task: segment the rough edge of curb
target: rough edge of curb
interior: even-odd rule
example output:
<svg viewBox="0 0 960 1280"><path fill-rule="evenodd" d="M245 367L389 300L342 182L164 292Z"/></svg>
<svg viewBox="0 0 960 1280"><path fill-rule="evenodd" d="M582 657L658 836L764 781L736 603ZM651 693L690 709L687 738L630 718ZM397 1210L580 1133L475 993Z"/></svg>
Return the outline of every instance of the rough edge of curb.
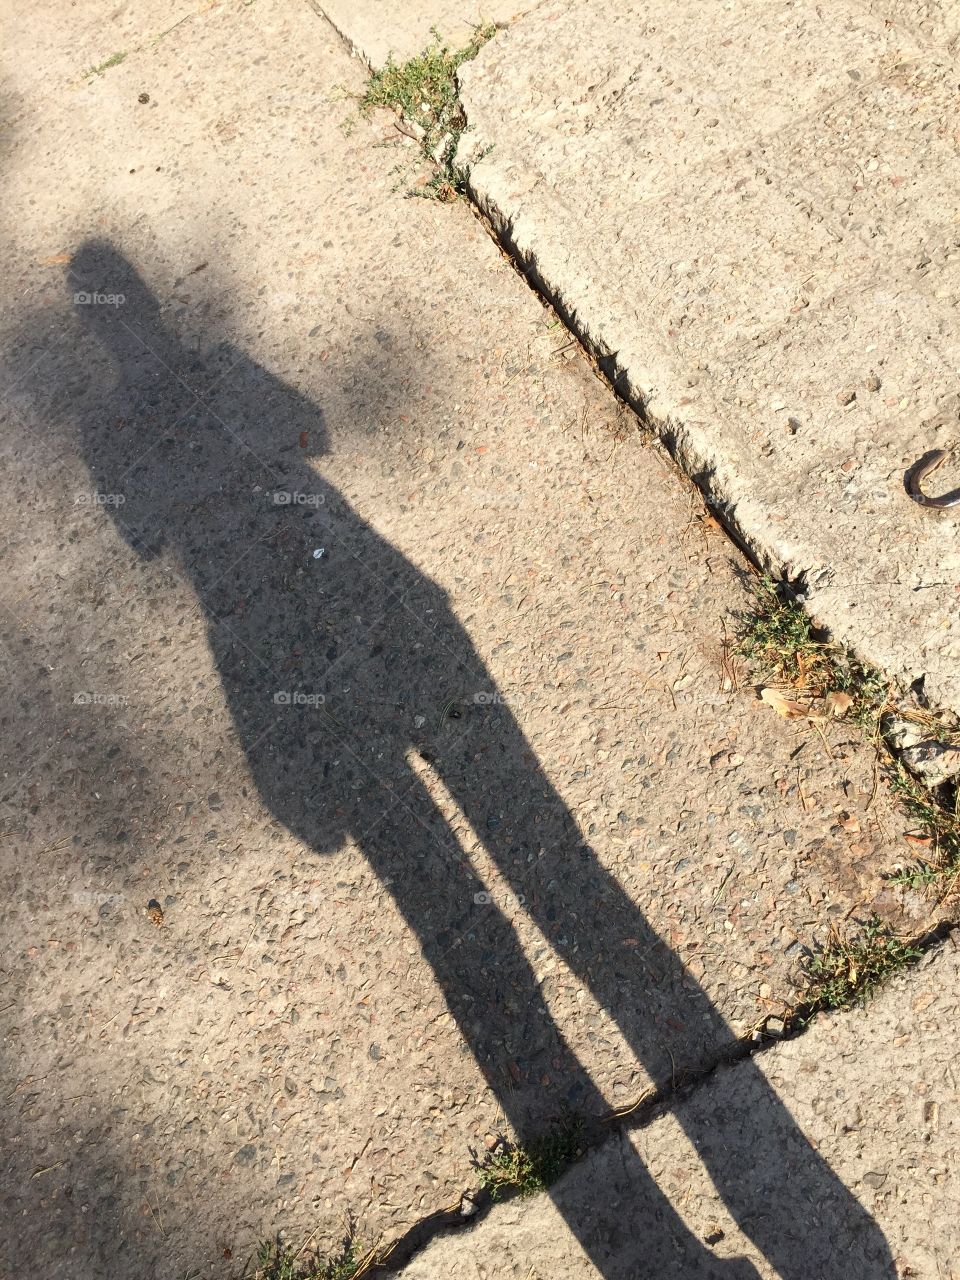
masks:
<svg viewBox="0 0 960 1280"><path fill-rule="evenodd" d="M588 285L569 298L553 255L563 254L564 245L537 246L537 229L519 198L511 199L501 190L502 176L482 164L491 147L478 141L459 79L465 73L468 78L480 71L483 55L464 66L457 77L467 125L455 160L465 174L465 196L503 252L538 295L551 306L621 400L633 410L677 466L692 481L735 544L752 564L791 585L819 630L839 642L867 664L886 671L903 690L911 689L924 707L960 715L960 696L919 657L912 664L909 654L882 628L872 635L845 624L835 595L836 569L831 563L813 561L792 537L789 524L780 531L769 518L766 504L757 498L754 486L744 483L735 445L723 447L662 388L663 378L642 359L620 360L620 352L635 346L635 335L624 333L622 325L600 329L595 322L596 296ZM590 267L581 258L579 268Z"/></svg>

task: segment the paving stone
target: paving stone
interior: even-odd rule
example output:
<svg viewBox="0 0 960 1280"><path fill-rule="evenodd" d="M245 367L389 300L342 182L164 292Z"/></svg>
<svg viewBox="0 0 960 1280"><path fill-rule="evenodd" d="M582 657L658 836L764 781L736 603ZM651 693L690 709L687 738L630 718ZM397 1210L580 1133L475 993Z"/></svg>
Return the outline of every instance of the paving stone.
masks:
<svg viewBox="0 0 960 1280"><path fill-rule="evenodd" d="M864 1010L821 1017L807 1033L740 1064L721 1069L673 1110L631 1134L620 1133L563 1177L552 1193L495 1207L475 1228L435 1240L402 1271L405 1280L502 1280L604 1276L604 1280L633 1280L637 1276L803 1278L958 1277L960 1192L957 1176L960 1104L955 1069L959 967L956 948L949 944L916 971L896 981ZM803 1158L783 1122L787 1115L856 1200L839 1214L835 1186L809 1179L797 1165ZM678 1213L684 1229L672 1237L664 1231L642 1170L647 1169ZM752 1182L767 1186L763 1211L745 1211L736 1194ZM598 1253L593 1259L568 1224L587 1222ZM754 1116L739 1136L723 1124L729 1111ZM766 1104L771 1090L785 1110L773 1115ZM690 1239L700 1241L701 1258L691 1250Z"/></svg>
<svg viewBox="0 0 960 1280"><path fill-rule="evenodd" d="M842 0L825 13L813 0L717 0L693 3L552 0L498 34L459 74L468 122L460 159L473 161L471 192L522 261L592 346L759 557L800 584L816 619L874 663L947 707L960 708L960 562L956 515L922 510L903 491L904 472L929 448L956 444L960 255L952 193L960 176L956 137L947 124L955 108L955 6ZM955 461L937 492L956 487Z"/></svg>

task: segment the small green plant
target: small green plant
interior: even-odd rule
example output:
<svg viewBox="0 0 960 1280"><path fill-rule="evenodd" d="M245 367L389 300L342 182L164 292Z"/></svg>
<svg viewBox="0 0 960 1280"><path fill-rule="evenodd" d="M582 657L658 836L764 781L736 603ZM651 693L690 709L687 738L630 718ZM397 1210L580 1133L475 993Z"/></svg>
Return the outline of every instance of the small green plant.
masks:
<svg viewBox="0 0 960 1280"><path fill-rule="evenodd" d="M437 172L420 194L430 194L441 199L450 199L463 189L465 176L455 163L455 154L466 123L457 88L456 72L464 62L473 59L497 29L493 24L481 24L466 47L451 51L434 28L432 44L420 55L400 65L390 59L384 67L373 74L359 102L361 112L368 115L375 107L393 109L410 126L424 156L436 162Z"/></svg>
<svg viewBox="0 0 960 1280"><path fill-rule="evenodd" d="M839 1009L864 1002L889 978L920 958L923 950L896 937L878 917L874 916L865 924L860 932L846 939L835 933L827 945L809 959L806 968L809 985L805 1001L809 1014L824 1009Z"/></svg>
<svg viewBox="0 0 960 1280"><path fill-rule="evenodd" d="M840 646L817 638L811 620L800 604L791 598L787 586L765 575L757 580L753 610L741 619L738 652L755 665L764 678L784 684L814 699L840 694L849 696L849 711L867 733L875 736L879 731L880 718L889 701L889 686L881 673L859 662Z"/></svg>
<svg viewBox="0 0 960 1280"><path fill-rule="evenodd" d="M128 56L126 52L116 52L109 57L100 64L90 68L82 73L82 79L89 79L95 76L102 76L105 71L122 63Z"/></svg>
<svg viewBox="0 0 960 1280"><path fill-rule="evenodd" d="M254 1280L358 1280L367 1269L372 1258L372 1251L364 1252L355 1237L351 1225L338 1253L325 1258L314 1252L305 1254L302 1248L296 1251L278 1236L275 1240L264 1241L259 1247Z"/></svg>
<svg viewBox="0 0 960 1280"><path fill-rule="evenodd" d="M930 842L930 856L898 870L888 877L889 882L915 888L937 887L947 894L960 874L960 792L954 790L949 801L941 800L920 783L898 762L891 762L887 771L889 785L906 813L921 826Z"/></svg>
<svg viewBox="0 0 960 1280"><path fill-rule="evenodd" d="M482 1187L489 1191L493 1200L499 1199L512 1189L523 1198L538 1193L553 1184L573 1162L583 1155L582 1122L569 1119L525 1146L505 1140L477 1166L478 1177Z"/></svg>

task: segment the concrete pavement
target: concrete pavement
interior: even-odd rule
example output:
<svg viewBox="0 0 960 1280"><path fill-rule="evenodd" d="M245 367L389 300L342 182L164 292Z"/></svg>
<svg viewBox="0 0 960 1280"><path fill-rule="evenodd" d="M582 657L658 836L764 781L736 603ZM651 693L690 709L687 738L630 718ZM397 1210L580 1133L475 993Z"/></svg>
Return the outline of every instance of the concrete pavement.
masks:
<svg viewBox="0 0 960 1280"><path fill-rule="evenodd" d="M164 6L76 5L65 37L58 5L10 16L5 91L2 326L4 359L3 939L4 1209L19 1231L4 1241L4 1267L42 1276L235 1275L274 1230L331 1249L352 1212L366 1241L389 1240L473 1186L470 1151L499 1129L523 1136L570 1106L594 1120L656 1085L703 1073L794 997L799 953L838 922L879 912L907 933L929 923L931 903L883 881L908 825L875 782L872 755L843 722L823 741L759 704L724 640L749 602L742 560L708 520L696 493L643 436L465 208L405 199L395 180L397 133L387 116L348 129L363 75L331 28L298 3L198 7L173 23ZM744 1182L720 1145L706 1166L738 1223L764 1201L763 1256L777 1259L791 1185ZM841 1231L855 1224L884 1252L868 1212L821 1160L803 1164ZM705 1275L713 1256L654 1178L644 1178L665 1242L679 1239ZM794 1131L776 1095L753 1074L770 1127ZM603 1245L572 1205L569 1228L601 1266Z"/></svg>
<svg viewBox="0 0 960 1280"><path fill-rule="evenodd" d="M537 0L419 0L414 4L391 5L386 14L383 4L350 0L309 0L316 11L328 19L341 35L351 50L371 66L380 68L390 59L400 63L418 55L433 41L436 32L452 49L466 46L478 25L494 23L502 27L536 7Z"/></svg>
<svg viewBox="0 0 960 1280"><path fill-rule="evenodd" d="M960 711L960 515L920 510L903 494L903 472L929 449L958 445L960 257L955 193L960 183L960 133L956 130L956 5L898 0L841 0L825 9L813 0L642 0L552 0L498 35L460 75L468 125L460 157L474 160L470 191L518 257L567 317L760 559L798 582L815 617L863 656L938 703ZM960 459L955 454L935 491L957 487Z"/></svg>
<svg viewBox="0 0 960 1280"><path fill-rule="evenodd" d="M804 1036L765 1051L756 1061L761 1076L782 1099L801 1132L857 1196L882 1229L894 1255L896 1275L926 1280L956 1280L960 1275L960 1096L955 1065L960 971L956 946L950 944L916 971L896 981L865 1010L820 1018ZM650 1220L643 1189L631 1178L631 1156L638 1152L693 1234L705 1242L717 1261L717 1276L740 1260L765 1280L779 1275L754 1248L705 1173L702 1155L687 1139L694 1113L701 1123L705 1142L722 1141L718 1121L729 1107L762 1106L757 1077L743 1064L721 1069L670 1112L631 1134L619 1134L560 1180L552 1200L544 1196L498 1206L475 1229L437 1240L402 1272L407 1280L582 1280L602 1275L607 1280L628 1280L672 1274L673 1254L656 1252L661 1237ZM802 1273L811 1279L832 1273L840 1258L851 1277L885 1274L865 1237L831 1234L822 1219L829 1209L792 1165L797 1153L784 1131L757 1122L729 1155L744 1166L758 1165L773 1185L786 1174L792 1179L796 1216L782 1223L786 1246L802 1259ZM557 1205L577 1206L607 1250L598 1269L567 1228Z"/></svg>

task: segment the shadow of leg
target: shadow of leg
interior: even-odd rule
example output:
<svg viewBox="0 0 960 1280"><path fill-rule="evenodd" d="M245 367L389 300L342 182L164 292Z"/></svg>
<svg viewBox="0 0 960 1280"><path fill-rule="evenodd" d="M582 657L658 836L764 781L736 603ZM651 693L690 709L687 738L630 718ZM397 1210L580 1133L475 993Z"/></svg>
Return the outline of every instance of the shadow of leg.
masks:
<svg viewBox="0 0 960 1280"><path fill-rule="evenodd" d="M573 819L540 768L508 710L498 707L477 722L476 730L448 750L442 761L443 777L493 857L552 946L618 1023L627 1041L656 1084L669 1084L675 1059L702 1070L737 1044L727 1024L675 953L666 946L585 843ZM752 1087L730 1096L728 1106L705 1127L688 1116L688 1134L732 1215L784 1280L848 1280L850 1275L894 1278L895 1271L885 1237L866 1210L817 1154L754 1064L742 1065ZM808 1244L822 1237L836 1244L812 1272ZM493 752L499 762L495 789L484 783L481 764ZM516 762L511 791L503 792L503 757ZM756 1149L772 1137L777 1147L760 1161ZM491 823L491 804L500 816Z"/></svg>
<svg viewBox="0 0 960 1280"><path fill-rule="evenodd" d="M554 1023L510 922L493 902L476 900L478 887L442 817L418 780L397 787L402 798L363 839L365 852L416 935L465 1040L510 1122L520 1135L533 1133L544 1116L544 1091L532 1073L546 1070L552 1080L563 1081L563 1095L552 1103L565 1102L594 1117L604 1112L606 1105ZM628 1229L643 1238L652 1274L664 1280L746 1280L757 1275L747 1262L720 1262L690 1232L638 1158L630 1151L624 1177L633 1191ZM601 1275L615 1275L608 1269L615 1243L608 1237L606 1224L595 1224L583 1206L566 1197L555 1201L569 1227ZM512 1077L509 1066L520 1057L526 1069L518 1082Z"/></svg>

